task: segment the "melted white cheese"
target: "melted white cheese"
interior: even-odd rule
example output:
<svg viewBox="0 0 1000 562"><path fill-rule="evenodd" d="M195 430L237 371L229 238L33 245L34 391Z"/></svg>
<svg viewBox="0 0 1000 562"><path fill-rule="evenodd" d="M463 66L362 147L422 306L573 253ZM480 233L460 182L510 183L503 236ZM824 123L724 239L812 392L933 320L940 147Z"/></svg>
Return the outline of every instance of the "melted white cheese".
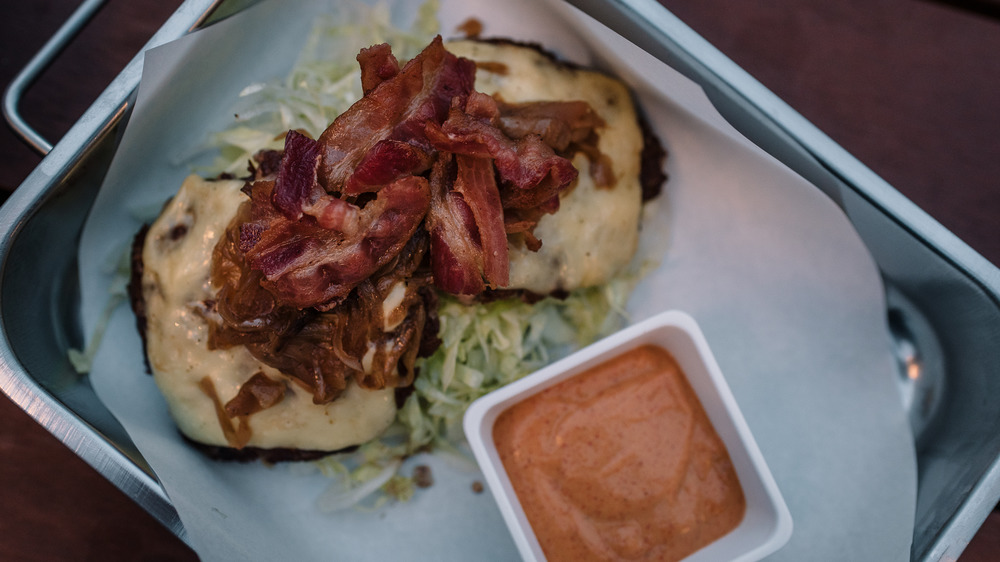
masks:
<svg viewBox="0 0 1000 562"><path fill-rule="evenodd" d="M577 185L561 198L559 212L543 217L533 233L543 242L539 252L531 252L521 244L510 244L510 288L527 289L544 295L558 289L571 290L603 283L621 271L631 260L637 248L641 210L640 161L643 142L630 92L620 81L598 72L561 66L533 48L514 45L457 40L446 45L452 53L480 62L500 63L496 65L485 65L477 70L475 89L511 103L534 101L587 101L606 124L599 132L599 150L613 162L614 185L609 188L597 188L589 172L589 160L579 153L573 162L580 173ZM491 70L499 67L507 70L498 72Z"/></svg>
<svg viewBox="0 0 1000 562"><path fill-rule="evenodd" d="M205 300L213 298L217 288L210 286L210 265L213 248L246 196L240 192L241 181L207 181L191 175L149 230L143 252L143 293L147 307L147 353L155 379L180 430L191 439L205 444L227 446L212 400L199 388L199 381L206 376L210 378L222 403L229 402L244 382L259 371L276 380L286 381L286 395L279 404L248 417L253 436L247 445L265 448L282 447L315 450L334 450L368 441L381 433L393 421L396 411L393 389L369 391L350 383L345 394L330 404L318 405L312 403L312 393L287 379L275 370L260 363L242 346L218 350L207 349L208 325L200 311Z"/></svg>

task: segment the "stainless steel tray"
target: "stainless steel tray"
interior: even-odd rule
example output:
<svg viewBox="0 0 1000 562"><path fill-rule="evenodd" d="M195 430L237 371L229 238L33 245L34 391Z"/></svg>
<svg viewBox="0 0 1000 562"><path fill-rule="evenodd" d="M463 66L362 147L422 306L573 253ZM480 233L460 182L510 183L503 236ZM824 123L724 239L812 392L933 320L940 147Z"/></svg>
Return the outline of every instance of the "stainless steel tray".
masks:
<svg viewBox="0 0 1000 562"><path fill-rule="evenodd" d="M722 114L744 134L822 190L843 209L861 235L881 269L888 293L887 319L896 339L901 385L916 440L919 478L915 527L911 556L915 560L956 559L1000 497L1000 415L990 397L1000 394L1000 271L955 237L652 0L572 0L574 4L701 84ZM81 344L75 257L79 234L129 116L142 65L141 54L131 62L0 209L0 387L15 403L182 539L185 532L164 491L123 430L97 398L86 379L76 375L65 356L68 348ZM250 3L245 1L187 0L146 45L159 45Z"/></svg>

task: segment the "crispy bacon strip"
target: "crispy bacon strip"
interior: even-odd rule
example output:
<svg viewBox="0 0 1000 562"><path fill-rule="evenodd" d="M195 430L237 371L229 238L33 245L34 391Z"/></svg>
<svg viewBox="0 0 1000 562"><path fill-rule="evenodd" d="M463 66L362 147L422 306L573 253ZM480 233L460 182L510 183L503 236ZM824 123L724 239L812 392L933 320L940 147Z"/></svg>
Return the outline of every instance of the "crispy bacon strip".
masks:
<svg viewBox="0 0 1000 562"><path fill-rule="evenodd" d="M289 131L286 137L284 153L271 197L272 204L288 219L293 221L301 219L304 214L313 217L321 228L338 231L346 236L352 236L359 230L361 217L358 207L326 193L318 183L317 174L321 148L317 142L296 131ZM247 231L247 242L258 239L266 225L258 223ZM247 250L254 246L254 242L246 246Z"/></svg>
<svg viewBox="0 0 1000 562"><path fill-rule="evenodd" d="M432 202L427 218L427 228L431 237L430 248L434 282L440 289L453 294L477 294L485 288L482 276L483 268L481 240L473 212L460 193L453 191L455 168L451 155L442 154L432 170L430 178L432 197Z"/></svg>
<svg viewBox="0 0 1000 562"><path fill-rule="evenodd" d="M562 156L569 158L576 152L581 152L587 156L590 162L589 171L597 186L609 188L614 185L613 165L609 157L599 150L597 130L605 125L604 121L586 101L542 101L512 104L498 102L500 114L499 126L504 133L514 139L521 139L530 135L538 135L544 143Z"/></svg>
<svg viewBox="0 0 1000 562"><path fill-rule="evenodd" d="M390 139L384 139L375 143L361 158L343 189L344 193L351 195L375 191L396 180L410 175L423 172L429 168L435 155L433 151L412 142Z"/></svg>
<svg viewBox="0 0 1000 562"><path fill-rule="evenodd" d="M593 111L589 103L582 101L543 101L537 102L511 104L498 101L500 129L508 136L514 139L520 139L530 135L538 135L544 143L561 153L569 149L571 144L587 142L594 135L594 130L605 125L603 119Z"/></svg>
<svg viewBox="0 0 1000 562"><path fill-rule="evenodd" d="M359 63L362 73L361 78L363 94L367 95L381 83L396 76L400 70L399 65L388 44L382 43L366 48L362 48L356 59Z"/></svg>
<svg viewBox="0 0 1000 562"><path fill-rule="evenodd" d="M275 207L289 220L297 220L303 215L303 208L308 203L318 198L318 194L325 194L321 189L317 195L317 172L320 160L320 147L317 142L292 129L286 134L284 155L279 166L272 201Z"/></svg>
<svg viewBox="0 0 1000 562"><path fill-rule="evenodd" d="M456 154L455 159L458 170L453 188L454 192L460 194L474 217L482 255L483 275L487 282L494 287L503 287L509 284L509 256L500 195L495 179L493 163L488 159Z"/></svg>
<svg viewBox="0 0 1000 562"><path fill-rule="evenodd" d="M407 176L385 187L374 201L369 202L363 209L353 208L349 214L357 216L357 224L349 230L325 228L316 221L306 218L293 222L277 212L268 212L271 183L259 182L253 186L252 205L261 215L254 223L242 226L241 241L247 240L244 249L249 266L265 276L260 283L282 304L298 308L315 307L321 310L329 309L344 299L352 289L394 258L413 235L426 214L430 203L428 181L418 176ZM331 197L326 202L340 206L348 204ZM268 222L262 231L257 227L263 219Z"/></svg>
<svg viewBox="0 0 1000 562"><path fill-rule="evenodd" d="M431 165L431 148L424 135L424 125L427 121L440 123L446 118L453 97L463 102L472 90L476 65L467 59L460 59L446 51L439 36L390 79L378 82L365 96L337 118L318 139L323 151L319 179L327 191L336 191L351 195L376 190L404 175L424 172ZM383 141L396 141L376 149L383 153L393 153L392 162L381 174L368 165L376 160L366 158L367 153ZM382 56L365 57L361 61L363 65L375 63L380 69L384 64ZM380 75L379 70L362 69L363 76ZM368 86L377 81L368 79Z"/></svg>
<svg viewBox="0 0 1000 562"><path fill-rule="evenodd" d="M436 284L441 289L454 294L477 294L485 288L484 280L494 287L503 287L509 283L509 256L500 197L495 180L493 165L490 159L458 154L453 156L443 152L431 173L432 203L427 222L431 235L431 260Z"/></svg>
<svg viewBox="0 0 1000 562"><path fill-rule="evenodd" d="M555 208L558 208L558 194L576 179L578 173L570 161L557 155L538 135L532 134L516 141L505 135L495 124L499 117L499 111L493 98L477 92L469 97L470 112L458 101L453 103L446 121L440 125L429 121L426 126L427 137L438 150L472 156L492 158L500 177L509 189L500 188L505 207L521 208L538 206L555 198Z"/></svg>
<svg viewBox="0 0 1000 562"><path fill-rule="evenodd" d="M233 260L245 259L251 270L242 282L256 282L273 295L274 303L258 302L258 311L277 304L299 308L315 307L322 310L336 305L356 286L394 258L412 236L426 213L430 199L427 180L416 176L408 176L391 183L364 209L325 192L317 180L320 144L292 130L286 137L285 152L275 181L260 180L250 185L249 221L242 211L238 220L240 256L232 256Z"/></svg>
<svg viewBox="0 0 1000 562"><path fill-rule="evenodd" d="M528 250L537 251L542 244L533 234L534 227L544 214L557 212L559 205L559 194L571 186L578 174L570 161L554 152L538 133L528 133L516 141L500 130L501 113L497 103L492 97L473 91L463 109L458 102L452 104L448 119L441 125L427 123L427 136L438 149L466 157L491 158L502 182L498 187L502 210L502 225L506 234L520 234ZM485 218L480 222L477 214L480 232L489 232L491 238L498 235L501 224ZM441 260L455 268L464 261L445 256ZM437 246L447 246L446 238L437 240ZM572 112L580 113L580 108L575 105L570 106ZM499 256L489 249L485 257ZM554 103L552 108L562 108L560 104ZM580 137L583 133L574 133L573 138ZM466 290L474 290L473 285L467 285ZM473 204L472 209L484 209ZM497 244L486 244L495 249ZM500 287L506 283L495 283Z"/></svg>

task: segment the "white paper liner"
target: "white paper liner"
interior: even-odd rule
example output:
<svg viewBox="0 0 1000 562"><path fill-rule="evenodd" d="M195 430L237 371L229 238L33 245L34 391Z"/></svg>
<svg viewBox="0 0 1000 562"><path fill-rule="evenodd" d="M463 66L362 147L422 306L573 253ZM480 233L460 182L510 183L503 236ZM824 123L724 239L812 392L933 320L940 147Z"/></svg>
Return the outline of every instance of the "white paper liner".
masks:
<svg viewBox="0 0 1000 562"><path fill-rule="evenodd" d="M628 306L636 321L670 308L685 310L699 321L795 519L793 537L773 560L908 560L915 505L916 466L912 438L896 385L880 277L870 256L843 213L822 193L744 139L716 113L698 86L562 2L442 0L441 19L445 38L466 18L476 14L486 25L485 34L537 41L575 61L609 68L631 84L670 154L667 169L670 179L642 232L646 250L662 257L662 264L639 287ZM329 480L280 467L218 463L205 458L182 441L151 378L143 374L141 345L131 313L124 305L115 312L90 375L100 398L119 419L164 486L186 528L191 543L203 560L258 560L513 559L518 555L490 495L470 491L480 474L433 455L408 462L431 464L436 483L406 504L386 506L373 512L318 513L313 504ZM82 316L86 332L90 334L104 305L110 278L101 264L127 244L140 225L131 212L167 199L192 169L185 156L210 133L228 127L238 91L251 82L285 76L316 13L337 10L337 2L265 2L232 19L147 53L138 103L83 233L80 250Z"/></svg>

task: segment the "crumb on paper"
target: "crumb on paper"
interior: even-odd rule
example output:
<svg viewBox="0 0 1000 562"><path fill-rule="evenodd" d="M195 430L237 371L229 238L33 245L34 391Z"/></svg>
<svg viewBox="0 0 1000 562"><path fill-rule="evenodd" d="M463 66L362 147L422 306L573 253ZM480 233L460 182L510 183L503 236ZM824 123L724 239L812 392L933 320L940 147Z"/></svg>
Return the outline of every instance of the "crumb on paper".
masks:
<svg viewBox="0 0 1000 562"><path fill-rule="evenodd" d="M457 26L456 30L464 33L467 38L478 38L481 34L483 30L483 25L481 21L474 17L470 17Z"/></svg>
<svg viewBox="0 0 1000 562"><path fill-rule="evenodd" d="M419 465L414 467L413 476L413 480L415 485L420 488L427 488L433 485L433 476L430 467L426 465Z"/></svg>

